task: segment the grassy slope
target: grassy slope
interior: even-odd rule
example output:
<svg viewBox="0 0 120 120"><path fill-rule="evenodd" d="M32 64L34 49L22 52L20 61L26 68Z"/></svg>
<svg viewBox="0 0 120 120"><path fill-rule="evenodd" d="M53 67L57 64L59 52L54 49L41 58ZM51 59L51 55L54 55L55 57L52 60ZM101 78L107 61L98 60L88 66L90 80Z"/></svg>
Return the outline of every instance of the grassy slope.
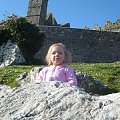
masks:
<svg viewBox="0 0 120 120"><path fill-rule="evenodd" d="M101 81L105 84L110 88L115 89L118 91L120 91L120 62L117 62L113 63L104 63L88 64L81 64L79 63L70 65L75 69L83 72L84 72L91 75L93 78Z"/></svg>
<svg viewBox="0 0 120 120"><path fill-rule="evenodd" d="M69 65L74 68L76 70L84 72L84 73L89 74L94 78L101 81L105 84L108 85L109 88L115 89L120 92L120 62L117 62L113 63L102 63L92 64L78 63L74 63ZM19 74L23 73L24 72L28 72L35 66L7 66L3 68L0 68L0 84L6 84L12 86L10 87L14 87L18 86L18 85L15 80Z"/></svg>
<svg viewBox="0 0 120 120"><path fill-rule="evenodd" d="M19 75L25 72L29 72L32 68L34 66L5 66L7 67L0 68L0 84L6 84L12 87L14 87L19 86L15 80L17 77Z"/></svg>

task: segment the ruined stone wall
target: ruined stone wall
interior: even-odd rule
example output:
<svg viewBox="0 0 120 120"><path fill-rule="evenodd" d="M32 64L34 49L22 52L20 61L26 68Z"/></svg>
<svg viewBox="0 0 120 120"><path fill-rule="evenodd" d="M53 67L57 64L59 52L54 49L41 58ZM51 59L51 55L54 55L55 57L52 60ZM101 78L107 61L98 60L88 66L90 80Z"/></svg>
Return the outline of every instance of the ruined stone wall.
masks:
<svg viewBox="0 0 120 120"><path fill-rule="evenodd" d="M47 8L48 0L29 0L29 4L28 8L27 17L26 15L28 22L29 22L36 25L45 25L46 24L46 20Z"/></svg>
<svg viewBox="0 0 120 120"><path fill-rule="evenodd" d="M77 29L71 28L53 27L41 26L40 29L42 29L44 31L45 35L45 40L43 46L40 50L35 56L38 58L43 60L44 59L48 49L50 45L54 43L61 42L66 45L66 47L72 54L72 58L73 62L111 62L120 61L120 33L115 32L99 31L91 30Z"/></svg>

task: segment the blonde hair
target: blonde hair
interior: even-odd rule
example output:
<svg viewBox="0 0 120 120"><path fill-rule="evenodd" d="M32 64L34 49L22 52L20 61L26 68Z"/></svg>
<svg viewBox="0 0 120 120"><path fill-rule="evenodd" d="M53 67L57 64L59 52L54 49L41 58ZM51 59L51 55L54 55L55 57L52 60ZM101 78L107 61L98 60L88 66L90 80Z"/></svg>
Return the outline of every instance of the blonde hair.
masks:
<svg viewBox="0 0 120 120"><path fill-rule="evenodd" d="M50 46L47 54L45 60L48 65L48 66L52 65L51 59L50 58L53 47L58 46L62 47L64 51L65 55L65 59L63 63L64 64L70 63L71 61L71 54L67 49L66 51L65 45L64 45L61 43L56 43Z"/></svg>

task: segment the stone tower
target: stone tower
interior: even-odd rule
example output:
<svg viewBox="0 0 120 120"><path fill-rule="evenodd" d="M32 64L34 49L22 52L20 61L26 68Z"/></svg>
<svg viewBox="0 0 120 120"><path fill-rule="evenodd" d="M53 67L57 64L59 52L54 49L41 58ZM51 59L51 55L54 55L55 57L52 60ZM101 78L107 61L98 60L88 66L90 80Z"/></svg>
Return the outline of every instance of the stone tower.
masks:
<svg viewBox="0 0 120 120"><path fill-rule="evenodd" d="M29 4L28 8L27 17L28 22L29 22L36 25L45 25L46 23L47 8L48 0L29 0Z"/></svg>

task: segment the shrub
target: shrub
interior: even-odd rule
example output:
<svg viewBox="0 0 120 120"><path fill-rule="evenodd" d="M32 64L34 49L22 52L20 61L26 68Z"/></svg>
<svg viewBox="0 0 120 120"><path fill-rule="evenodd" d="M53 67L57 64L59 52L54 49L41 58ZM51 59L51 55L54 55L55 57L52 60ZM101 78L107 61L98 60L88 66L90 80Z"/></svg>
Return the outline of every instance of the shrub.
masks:
<svg viewBox="0 0 120 120"><path fill-rule="evenodd" d="M35 52L37 52L40 48L42 45L44 34L40 30L38 27L28 22L27 22L26 18L22 17L19 18L15 16L12 16L14 17L10 17L7 21L4 22L2 26L0 26L0 45L1 45L8 40L11 40L11 42L16 43L17 43L20 48L22 51L23 55L25 58L28 64L30 63L31 58ZM39 43L39 47L38 45Z"/></svg>
<svg viewBox="0 0 120 120"><path fill-rule="evenodd" d="M8 20L5 24L6 29L8 30L11 35L12 41L17 43L21 45L27 45L25 46L29 45L27 46L31 45L32 46L35 42L36 44L36 41L40 39L41 35L39 31L40 31L38 27L28 22L27 22L26 18L20 17L22 18L16 18L12 17L14 18Z"/></svg>
<svg viewBox="0 0 120 120"><path fill-rule="evenodd" d="M4 42L5 44L10 37L10 33L5 29L1 28L0 31L0 47Z"/></svg>

